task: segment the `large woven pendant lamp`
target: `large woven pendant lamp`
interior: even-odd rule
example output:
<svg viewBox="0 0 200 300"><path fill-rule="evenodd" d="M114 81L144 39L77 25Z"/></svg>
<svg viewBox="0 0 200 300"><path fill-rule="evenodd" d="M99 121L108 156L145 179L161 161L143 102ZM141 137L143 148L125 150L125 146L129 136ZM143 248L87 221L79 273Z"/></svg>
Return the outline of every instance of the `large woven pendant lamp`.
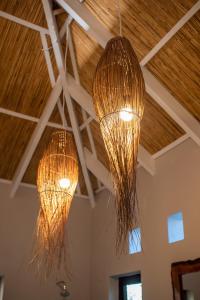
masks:
<svg viewBox="0 0 200 300"><path fill-rule="evenodd" d="M40 208L37 223L37 239L35 253L33 260L37 263L39 271L47 277L52 271L57 272L60 268L60 267L65 265L65 228L72 200L78 181L78 161L75 147L72 135L64 130L53 133L49 144L47 147L39 164L37 178L37 185L40 202Z"/></svg>
<svg viewBox="0 0 200 300"><path fill-rule="evenodd" d="M144 88L144 82L143 77L139 63L135 53L129 41L125 37L119 36L112 39L108 42L97 66L93 84L93 97L96 113L99 119L101 132L110 163L110 169L113 180L114 188L116 196L117 230L117 239L116 241L117 249L121 246L123 246L128 234L136 224L137 212L136 189L136 176L137 158L140 135L140 125L144 108L143 104Z"/></svg>

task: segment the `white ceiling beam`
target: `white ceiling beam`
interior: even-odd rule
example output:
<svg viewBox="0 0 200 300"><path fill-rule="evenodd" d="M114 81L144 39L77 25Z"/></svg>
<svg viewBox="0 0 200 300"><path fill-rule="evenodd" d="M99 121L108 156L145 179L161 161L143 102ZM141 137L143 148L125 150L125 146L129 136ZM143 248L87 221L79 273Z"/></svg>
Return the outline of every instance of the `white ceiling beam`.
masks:
<svg viewBox="0 0 200 300"><path fill-rule="evenodd" d="M200 0L192 7L191 8L171 29L152 49L140 62L140 64L142 67L146 65L159 51L180 29L197 13L200 8Z"/></svg>
<svg viewBox="0 0 200 300"><path fill-rule="evenodd" d="M95 205L95 200L93 191L88 171L86 166L85 161L82 142L80 132L73 105L68 89L68 85L66 76L64 58L60 41L60 39L55 18L53 14L52 8L49 0L42 0L43 5L49 30L55 57L59 72L61 79L64 94L67 106L72 127L79 157L80 162L88 193L89 197L92 207L96 206Z"/></svg>
<svg viewBox="0 0 200 300"><path fill-rule="evenodd" d="M110 173L104 165L98 160L95 157L87 148L84 148L84 152L85 156L86 164L88 168L93 174L97 178L102 182L107 189L113 193L114 193L112 181L111 175Z"/></svg>
<svg viewBox="0 0 200 300"><path fill-rule="evenodd" d="M10 110L3 108L0 107L0 113L5 114L9 116L17 117L18 118L29 121L36 123L38 123L40 119L29 115L24 114ZM53 122L47 122L47 126L58 129L63 129L63 125L62 124L58 124ZM65 128L69 131L72 131L72 128L70 127Z"/></svg>
<svg viewBox="0 0 200 300"><path fill-rule="evenodd" d="M27 21L10 14L9 14L5 12L0 10L0 17L2 17L3 18L19 24L26 27L36 31L40 32L44 34L49 34L49 33L48 29L45 28L40 26Z"/></svg>
<svg viewBox="0 0 200 300"><path fill-rule="evenodd" d="M90 116L81 124L80 129L81 131L89 124L94 120L93 117Z"/></svg>
<svg viewBox="0 0 200 300"><path fill-rule="evenodd" d="M200 126L198 121L181 105L163 85L146 69L143 68L143 73L145 81L146 89L147 93L172 117L180 127L182 127L186 133L188 133L191 138L200 146Z"/></svg>
<svg viewBox="0 0 200 300"><path fill-rule="evenodd" d="M73 18L69 15L68 16L64 22L59 32L59 35L61 42L64 37L66 33L66 29L69 24L70 26L71 21L72 23Z"/></svg>
<svg viewBox="0 0 200 300"><path fill-rule="evenodd" d="M77 84L74 78L68 73L67 76L68 86L69 92L71 96L87 113L91 116L98 121L98 119L96 115L93 103L92 98L89 94L81 85Z"/></svg>
<svg viewBox="0 0 200 300"><path fill-rule="evenodd" d="M37 146L46 126L49 119L57 102L58 98L60 95L62 90L62 86L61 82L60 77L59 77L56 82L55 86L50 95L46 105L44 109L40 119L36 126L36 127L26 148L26 149L15 172L11 189L11 195L10 193L11 199L15 194L23 177L32 157Z"/></svg>
<svg viewBox="0 0 200 300"><path fill-rule="evenodd" d="M99 44L104 48L106 45L107 41L113 37L113 36L96 18L87 8L84 4L76 0L56 0L56 1L67 13L71 15L74 20L93 38L98 41Z"/></svg>
<svg viewBox="0 0 200 300"><path fill-rule="evenodd" d="M50 80L51 86L54 87L55 83L55 77L50 55L49 50L47 39L45 34L41 33L40 34L41 40L43 49L46 62L48 72ZM62 123L66 129L68 128L66 118L64 117L62 103L60 98L59 96L57 103L57 105L61 120L62 120Z"/></svg>
<svg viewBox="0 0 200 300"><path fill-rule="evenodd" d="M185 130L198 145L200 144L200 128L199 124L195 118L187 111L183 107L169 92L164 86L162 86L156 77L149 72L144 66L142 69L145 81L147 93L149 93L154 100L161 105L166 112ZM113 37L113 36L94 16L87 8L85 5L73 0L55 0L59 5L69 13L72 12L71 16L79 23L80 18L88 25L87 33L93 37L95 31L95 37L98 43L104 48L109 39ZM199 4L199 0L197 4L189 16L190 18L194 12L194 11L198 10ZM76 18L78 14L79 18ZM175 35L176 30L174 30ZM172 38L172 33L170 35ZM82 23L80 23L80 27Z"/></svg>

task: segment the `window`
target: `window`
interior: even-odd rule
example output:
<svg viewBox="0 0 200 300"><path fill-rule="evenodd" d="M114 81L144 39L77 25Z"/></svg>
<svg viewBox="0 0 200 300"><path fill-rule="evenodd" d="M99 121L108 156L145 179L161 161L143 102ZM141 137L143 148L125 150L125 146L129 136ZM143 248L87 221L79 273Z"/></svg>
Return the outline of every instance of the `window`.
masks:
<svg viewBox="0 0 200 300"><path fill-rule="evenodd" d="M142 251L141 242L141 232L140 228L136 228L134 229L133 229L131 233L129 235L129 254L131 254L138 253Z"/></svg>
<svg viewBox="0 0 200 300"><path fill-rule="evenodd" d="M0 300L3 300L4 292L4 277L2 276L0 276Z"/></svg>
<svg viewBox="0 0 200 300"><path fill-rule="evenodd" d="M184 240L184 232L183 217L182 212L178 212L178 213L173 214L168 217L168 239L169 243L173 243L182 240Z"/></svg>
<svg viewBox="0 0 200 300"><path fill-rule="evenodd" d="M130 276L119 278L119 300L142 300L142 289L141 276L140 274L136 274Z"/></svg>

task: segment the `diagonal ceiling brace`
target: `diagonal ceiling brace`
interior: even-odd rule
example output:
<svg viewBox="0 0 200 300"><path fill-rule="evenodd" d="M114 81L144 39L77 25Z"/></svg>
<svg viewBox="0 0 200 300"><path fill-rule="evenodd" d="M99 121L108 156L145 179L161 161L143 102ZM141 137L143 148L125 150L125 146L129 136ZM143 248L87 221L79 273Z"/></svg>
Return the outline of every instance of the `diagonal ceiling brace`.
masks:
<svg viewBox="0 0 200 300"><path fill-rule="evenodd" d="M61 79L63 90L65 97L68 110L73 131L79 157L87 189L90 200L93 207L95 206L95 202L93 190L91 184L89 174L85 162L83 147L79 129L72 101L68 90L68 86L65 69L64 57L60 41L60 39L55 18L53 14L52 8L48 0L42 0L43 5L49 30L56 61Z"/></svg>

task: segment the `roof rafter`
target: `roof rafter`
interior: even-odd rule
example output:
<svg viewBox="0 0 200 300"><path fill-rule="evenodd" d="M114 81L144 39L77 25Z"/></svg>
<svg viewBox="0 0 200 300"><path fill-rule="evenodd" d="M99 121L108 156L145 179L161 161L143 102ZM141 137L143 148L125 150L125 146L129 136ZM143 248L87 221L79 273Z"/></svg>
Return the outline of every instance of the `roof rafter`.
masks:
<svg viewBox="0 0 200 300"><path fill-rule="evenodd" d="M170 93L165 87L161 85L158 79L153 75L144 67L142 69L144 75L146 86L147 91L156 102L164 108L167 112L189 135L199 146L200 144L200 130L198 121L186 110L183 107ZM96 18L89 10L85 5L73 0L56 0L57 3L76 20L83 29L103 47L104 47L109 39L113 37L113 36ZM200 0L197 3L186 17L181 21L180 19L178 24L175 29L171 29L171 31L162 43L159 44L158 49L160 50L161 48L177 31L179 29L199 10ZM167 100L170 95L170 101ZM145 57L143 60L143 65L144 63Z"/></svg>

